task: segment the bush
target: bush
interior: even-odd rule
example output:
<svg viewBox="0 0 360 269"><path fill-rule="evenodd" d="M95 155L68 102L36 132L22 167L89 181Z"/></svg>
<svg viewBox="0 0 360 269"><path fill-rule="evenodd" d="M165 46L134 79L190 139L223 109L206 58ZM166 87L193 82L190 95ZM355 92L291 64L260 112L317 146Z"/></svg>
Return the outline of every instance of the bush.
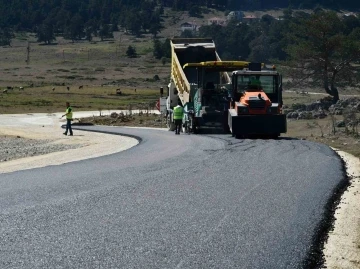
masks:
<svg viewBox="0 0 360 269"><path fill-rule="evenodd" d="M137 55L135 47L134 47L130 45L129 46L127 49L126 54L129 58L133 58L137 57Z"/></svg>
<svg viewBox="0 0 360 269"><path fill-rule="evenodd" d="M167 62L167 58L166 57L162 57L161 60L161 61L164 66Z"/></svg>

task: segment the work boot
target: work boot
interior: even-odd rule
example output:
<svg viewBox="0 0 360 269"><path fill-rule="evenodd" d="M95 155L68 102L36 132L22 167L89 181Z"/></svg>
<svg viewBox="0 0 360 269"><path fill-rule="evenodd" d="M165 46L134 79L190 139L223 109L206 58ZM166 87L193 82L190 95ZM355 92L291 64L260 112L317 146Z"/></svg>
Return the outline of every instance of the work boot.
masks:
<svg viewBox="0 0 360 269"><path fill-rule="evenodd" d="M62 133L65 135L67 135L67 133Z"/></svg>

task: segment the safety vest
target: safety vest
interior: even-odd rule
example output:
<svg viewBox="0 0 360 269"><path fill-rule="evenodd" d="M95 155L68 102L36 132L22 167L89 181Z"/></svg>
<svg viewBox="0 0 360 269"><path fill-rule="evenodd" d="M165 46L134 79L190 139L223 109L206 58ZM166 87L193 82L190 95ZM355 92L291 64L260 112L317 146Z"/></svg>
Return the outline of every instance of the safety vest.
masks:
<svg viewBox="0 0 360 269"><path fill-rule="evenodd" d="M72 119L73 116L72 109L70 106L66 109L66 118L68 119Z"/></svg>
<svg viewBox="0 0 360 269"><path fill-rule="evenodd" d="M183 107L182 107L178 105L178 106L175 107L173 111L174 116L173 114L173 116L174 120L178 120L183 118L183 114L184 112Z"/></svg>
<svg viewBox="0 0 360 269"><path fill-rule="evenodd" d="M251 86L255 86L259 88L261 87L261 81L258 79L251 79L250 84Z"/></svg>

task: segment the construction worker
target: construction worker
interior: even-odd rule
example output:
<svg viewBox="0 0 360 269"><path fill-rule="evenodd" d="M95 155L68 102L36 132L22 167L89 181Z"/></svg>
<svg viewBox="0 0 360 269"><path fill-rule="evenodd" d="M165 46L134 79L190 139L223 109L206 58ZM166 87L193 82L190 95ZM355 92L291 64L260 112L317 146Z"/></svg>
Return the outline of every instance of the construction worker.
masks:
<svg viewBox="0 0 360 269"><path fill-rule="evenodd" d="M69 102L66 102L66 111L64 115L62 115L62 117L66 116L67 123L66 126L66 131L62 134L67 135L68 131L70 132L69 136L73 136L73 133L71 125L71 121L73 120L73 116L72 107L71 107Z"/></svg>
<svg viewBox="0 0 360 269"><path fill-rule="evenodd" d="M252 89L262 89L261 82L259 79L255 78L251 78L249 82L249 88Z"/></svg>
<svg viewBox="0 0 360 269"><path fill-rule="evenodd" d="M173 117L175 124L175 134L176 134L180 135L180 133L182 122L184 111L183 106L182 108L182 104L179 100L178 103L178 104L173 110Z"/></svg>

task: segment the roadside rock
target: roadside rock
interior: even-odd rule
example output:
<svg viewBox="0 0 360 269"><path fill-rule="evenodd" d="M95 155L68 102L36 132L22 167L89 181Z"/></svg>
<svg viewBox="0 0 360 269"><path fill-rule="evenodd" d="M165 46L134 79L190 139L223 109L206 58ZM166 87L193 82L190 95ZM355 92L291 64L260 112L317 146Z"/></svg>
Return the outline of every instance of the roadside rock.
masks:
<svg viewBox="0 0 360 269"><path fill-rule="evenodd" d="M336 127L340 128L341 127L345 127L345 121L343 120L339 121L338 120L335 124Z"/></svg>
<svg viewBox="0 0 360 269"><path fill-rule="evenodd" d="M112 113L111 113L110 117L113 118L117 118L118 117L118 113L114 112Z"/></svg>
<svg viewBox="0 0 360 269"><path fill-rule="evenodd" d="M316 111L312 111L312 114L313 118L318 119L322 119L326 117L327 117L327 115L323 109L320 108Z"/></svg>
<svg viewBox="0 0 360 269"><path fill-rule="evenodd" d="M352 98L342 99L337 102L337 103L330 106L329 109L330 112L335 114L336 115L342 115L344 111L345 108L352 108L359 112L360 112L360 98L354 97L350 97Z"/></svg>
<svg viewBox="0 0 360 269"><path fill-rule="evenodd" d="M297 119L299 120L304 119L309 119L307 120L312 119L314 118L311 112L307 112L303 111L305 112L300 112Z"/></svg>
<svg viewBox="0 0 360 269"><path fill-rule="evenodd" d="M354 97L340 100L335 104L332 103L332 97L329 96L307 105L298 103L295 103L289 106L286 106L286 109L284 109L284 113L287 117L287 119L293 119L297 120L306 119L321 119L326 118L329 114L338 115L343 115L346 111L350 109L353 111L360 112L360 98Z"/></svg>
<svg viewBox="0 0 360 269"><path fill-rule="evenodd" d="M286 114L287 113L285 113L287 116L288 119L297 119L299 114L297 113L299 112L294 111L296 112L290 112Z"/></svg>

